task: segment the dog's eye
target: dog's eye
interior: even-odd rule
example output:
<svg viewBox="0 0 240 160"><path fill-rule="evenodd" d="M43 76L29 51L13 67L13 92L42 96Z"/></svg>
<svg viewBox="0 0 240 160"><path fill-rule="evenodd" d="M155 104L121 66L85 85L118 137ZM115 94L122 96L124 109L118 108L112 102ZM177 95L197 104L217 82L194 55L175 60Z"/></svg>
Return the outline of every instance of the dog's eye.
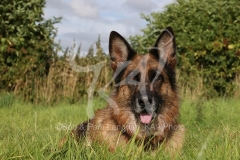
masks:
<svg viewBox="0 0 240 160"><path fill-rule="evenodd" d="M154 80L156 76L156 72L155 71L151 71L150 73L149 71L149 80L152 82Z"/></svg>
<svg viewBox="0 0 240 160"><path fill-rule="evenodd" d="M140 82L140 74L139 73L135 75L130 78L135 81Z"/></svg>
<svg viewBox="0 0 240 160"><path fill-rule="evenodd" d="M154 82L159 82L163 81L163 77L159 72L155 71L150 71L149 74L149 79L151 82L156 81Z"/></svg>

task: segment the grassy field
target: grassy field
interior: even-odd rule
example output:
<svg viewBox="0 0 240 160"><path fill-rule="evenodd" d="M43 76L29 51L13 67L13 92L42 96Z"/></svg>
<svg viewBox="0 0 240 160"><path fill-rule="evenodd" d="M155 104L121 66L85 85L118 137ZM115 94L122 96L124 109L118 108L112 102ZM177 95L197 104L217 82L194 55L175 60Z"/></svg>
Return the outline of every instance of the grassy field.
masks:
<svg viewBox="0 0 240 160"><path fill-rule="evenodd" d="M1 117L0 126L0 159L6 160L7 159L115 159L171 159L161 152L153 154L144 151L140 148L135 147L131 144L123 150L118 150L114 153L109 153L105 146L94 145L90 147L85 147L82 143L78 144L72 140L61 148L58 147L59 140L76 125L87 119L85 109L88 102L83 100L81 103L72 105L65 103L52 106L36 105L23 103L16 101L10 104L5 102L0 105L0 113ZM197 159L201 160L206 159L240 159L240 100L232 99L215 99L208 101L193 101L183 100L181 108L181 121L185 126L186 130L185 142L182 155L175 159ZM95 108L100 108L105 106L105 101L95 98L93 104Z"/></svg>

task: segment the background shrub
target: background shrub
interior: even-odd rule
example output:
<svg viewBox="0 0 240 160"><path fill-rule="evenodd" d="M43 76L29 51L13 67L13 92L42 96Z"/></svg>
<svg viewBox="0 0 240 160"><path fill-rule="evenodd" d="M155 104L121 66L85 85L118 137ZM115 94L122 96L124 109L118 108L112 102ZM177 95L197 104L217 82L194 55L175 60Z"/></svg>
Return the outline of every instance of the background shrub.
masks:
<svg viewBox="0 0 240 160"><path fill-rule="evenodd" d="M43 19L43 12L46 2L45 0L37 0L33 1L23 0L16 1L12 0L0 0L0 93L4 93L0 97L2 102L3 107L7 98L12 103L12 94L22 97L25 101L29 101L35 103L53 103L64 100L74 103L89 96L92 90L88 90L90 86L94 90L92 95L96 95L99 89L105 89L107 93L112 86L112 83L106 88L112 76L112 72L109 66L109 59L108 54L104 53L101 44L100 34L95 44L89 47L87 55L81 55L81 43L78 47L75 43L64 51L60 45L53 42L58 30L53 26L60 22L61 18ZM239 37L240 33L240 10L238 0L224 1L204 0L200 1L194 0L177 0L176 2L167 6L163 12L158 12L147 15L141 15L143 19L147 21L147 26L142 31L144 35L137 35L129 38L134 48L140 53L146 53L148 48L152 46L162 30L168 26L172 26L175 32L178 46L178 72L177 76L182 96L192 99L225 95L239 97L240 76L240 41ZM97 64L101 62L101 67L97 79L90 66ZM86 68L83 72L77 72L73 67L73 62L77 67L81 66ZM74 62L68 61L75 55ZM5 92L6 93L11 93L6 99ZM59 56L59 52L65 53ZM97 80L94 86L93 80Z"/></svg>
<svg viewBox="0 0 240 160"><path fill-rule="evenodd" d="M234 88L233 82L240 70L240 41L239 37L240 33L240 14L239 1L237 0L226 1L222 0L217 1L213 0L204 0L200 1L196 0L177 0L177 2L167 6L163 12L158 12L147 15L142 15L142 18L148 22L147 27L142 30L143 34L130 37L132 43L138 50L141 54L147 52L146 46L151 46L156 38L160 33L160 29L164 29L167 26L172 26L175 31L178 47L178 57L179 61L178 66L180 69L182 74L181 76L183 83L190 80L189 77L202 77L204 86L207 89L206 96L223 95L232 95Z"/></svg>

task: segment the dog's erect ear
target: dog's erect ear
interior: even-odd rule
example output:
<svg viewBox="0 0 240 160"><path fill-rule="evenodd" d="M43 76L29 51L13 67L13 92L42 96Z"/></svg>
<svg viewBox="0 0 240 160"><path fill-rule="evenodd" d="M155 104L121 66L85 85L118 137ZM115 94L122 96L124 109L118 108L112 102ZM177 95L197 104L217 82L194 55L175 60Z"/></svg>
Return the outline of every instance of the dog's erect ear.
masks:
<svg viewBox="0 0 240 160"><path fill-rule="evenodd" d="M150 51L151 55L152 54L158 59L162 61L166 62L166 64L172 67L175 67L176 63L176 45L174 33L172 28L170 27L166 27L168 28L164 29L158 38L154 46Z"/></svg>
<svg viewBox="0 0 240 160"><path fill-rule="evenodd" d="M119 63L127 61L131 59L136 53L131 47L127 41L118 33L116 31L112 31L110 34L109 41L109 50L111 62L111 68L115 71Z"/></svg>

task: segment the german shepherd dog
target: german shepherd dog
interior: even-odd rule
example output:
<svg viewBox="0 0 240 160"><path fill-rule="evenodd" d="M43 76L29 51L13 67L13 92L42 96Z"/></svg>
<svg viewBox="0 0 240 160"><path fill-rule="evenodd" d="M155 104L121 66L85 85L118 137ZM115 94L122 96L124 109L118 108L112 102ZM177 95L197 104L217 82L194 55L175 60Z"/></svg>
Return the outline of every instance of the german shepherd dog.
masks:
<svg viewBox="0 0 240 160"><path fill-rule="evenodd" d="M176 67L176 44L173 30L171 27L167 27L161 34L152 48L150 49L148 54L142 55L136 53L125 39L121 35L114 31L110 32L109 47L111 66L114 72L115 90L111 96L114 103L109 104L104 108L96 111L93 118L77 126L72 133L76 139L86 138L88 142L96 142L109 145L109 151L114 151L117 146L123 147L135 136L136 146L140 140L145 145L147 149L156 150L162 143L166 150L171 152L180 150L182 146L184 134L184 127L178 123L179 111L179 99L177 91L175 67Z"/></svg>

